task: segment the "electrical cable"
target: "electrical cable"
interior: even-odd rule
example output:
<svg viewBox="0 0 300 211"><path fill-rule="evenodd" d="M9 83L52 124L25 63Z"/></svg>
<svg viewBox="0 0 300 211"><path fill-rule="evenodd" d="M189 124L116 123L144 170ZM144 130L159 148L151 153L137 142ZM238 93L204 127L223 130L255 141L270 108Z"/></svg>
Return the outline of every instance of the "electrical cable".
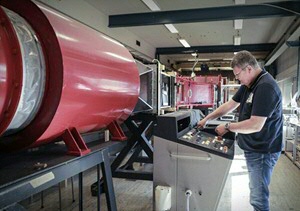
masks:
<svg viewBox="0 0 300 211"><path fill-rule="evenodd" d="M192 196L192 191L191 190L187 190L185 193L186 197L186 211L189 211L189 201L191 194Z"/></svg>
<svg viewBox="0 0 300 211"><path fill-rule="evenodd" d="M153 59L152 61L153 63L156 62L160 65L161 65L160 61L157 59Z"/></svg>
<svg viewBox="0 0 300 211"><path fill-rule="evenodd" d="M195 62L192 68L191 78L192 77L193 79L196 75L194 71L195 68L199 60L197 57L198 57L196 54L195 58Z"/></svg>

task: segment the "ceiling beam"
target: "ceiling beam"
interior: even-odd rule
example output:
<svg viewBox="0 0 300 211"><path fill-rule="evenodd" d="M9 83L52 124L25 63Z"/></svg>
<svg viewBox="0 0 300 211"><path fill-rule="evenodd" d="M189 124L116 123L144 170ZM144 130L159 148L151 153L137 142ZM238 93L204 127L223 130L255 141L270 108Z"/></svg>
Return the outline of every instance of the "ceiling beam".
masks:
<svg viewBox="0 0 300 211"><path fill-rule="evenodd" d="M144 13L113 15L109 15L109 27L129 27L136 26L155 25L168 24L185 23L200 22L219 21L241 19L266 18L290 16L300 15L300 1L283 1L281 2L257 4L255 5L238 5L219 7L204 8L183 10L165 11L160 11Z"/></svg>
<svg viewBox="0 0 300 211"><path fill-rule="evenodd" d="M290 25L287 30L283 35L278 42L277 46L274 49L266 58L266 62L265 65L268 66L274 62L282 53L290 47L289 44L289 42L299 41L300 33L300 18L296 18Z"/></svg>
<svg viewBox="0 0 300 211"><path fill-rule="evenodd" d="M276 43L268 43L264 44L248 44L236 46L234 45L228 45L208 46L193 46L189 48L181 47L174 47L160 48L156 48L156 53L157 55L170 54L189 54L194 52L201 53L214 53L233 52L237 52L242 50L246 50L252 52L269 52L273 51L276 46Z"/></svg>

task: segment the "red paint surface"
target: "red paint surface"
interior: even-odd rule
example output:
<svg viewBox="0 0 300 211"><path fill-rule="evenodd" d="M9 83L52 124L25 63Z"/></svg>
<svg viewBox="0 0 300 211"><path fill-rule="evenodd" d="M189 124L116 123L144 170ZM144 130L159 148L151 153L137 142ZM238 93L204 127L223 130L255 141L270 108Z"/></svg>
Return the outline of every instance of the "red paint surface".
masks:
<svg viewBox="0 0 300 211"><path fill-rule="evenodd" d="M13 142L20 142L23 136L34 137L34 145L48 142L61 135L64 130L69 128L74 127L81 133L97 130L105 127L114 121L122 122L130 115L133 110L138 99L140 83L138 69L132 56L124 46L99 32L84 25L56 11L38 3L38 9L32 2L24 1L2 1L1 4L8 7L18 13L22 13L22 15L30 24L42 41L43 50L45 54L47 70L45 98L42 103L43 108L47 107L54 114L49 116L45 110L38 113L37 118L33 121L34 127L30 125L23 131L10 137L1 138L0 141L15 144L19 144ZM35 20L37 13L45 22L49 22L48 27ZM51 44L57 42L58 48L51 49ZM0 97L4 94L4 89L0 89ZM37 128L39 122L43 125L42 129ZM49 41L48 36L52 36L53 41ZM56 103L52 103L49 99L55 99ZM0 62L2 62L3 55L0 54ZM56 59L55 63L51 63L52 59ZM38 133L33 130L43 130ZM57 75L53 72L58 71ZM5 71L13 71L9 69Z"/></svg>

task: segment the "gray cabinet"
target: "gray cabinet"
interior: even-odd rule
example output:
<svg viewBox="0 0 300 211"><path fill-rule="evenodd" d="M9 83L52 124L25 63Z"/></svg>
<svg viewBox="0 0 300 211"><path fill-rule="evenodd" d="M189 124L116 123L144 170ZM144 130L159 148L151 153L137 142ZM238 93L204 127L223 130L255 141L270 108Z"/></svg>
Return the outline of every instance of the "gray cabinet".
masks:
<svg viewBox="0 0 300 211"><path fill-rule="evenodd" d="M195 211L199 210L208 211L216 210L219 201L231 164L232 160L216 155L202 151L201 150L186 146L158 137L154 137L154 189L158 186L166 186L171 188L171 211L178 211L187 210L187 200L186 191L191 190L192 194L189 200L189 211Z"/></svg>

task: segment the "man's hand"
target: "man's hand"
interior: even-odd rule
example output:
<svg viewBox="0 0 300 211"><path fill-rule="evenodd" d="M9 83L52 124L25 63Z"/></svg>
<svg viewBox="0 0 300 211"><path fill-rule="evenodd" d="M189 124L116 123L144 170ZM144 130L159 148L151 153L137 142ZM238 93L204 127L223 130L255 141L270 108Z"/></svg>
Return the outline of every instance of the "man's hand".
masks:
<svg viewBox="0 0 300 211"><path fill-rule="evenodd" d="M201 120L197 123L197 127L202 129L205 128L207 121L205 118Z"/></svg>
<svg viewBox="0 0 300 211"><path fill-rule="evenodd" d="M221 124L219 125L215 128L215 132L220 136L222 136L228 132L229 131L225 128L225 124Z"/></svg>

